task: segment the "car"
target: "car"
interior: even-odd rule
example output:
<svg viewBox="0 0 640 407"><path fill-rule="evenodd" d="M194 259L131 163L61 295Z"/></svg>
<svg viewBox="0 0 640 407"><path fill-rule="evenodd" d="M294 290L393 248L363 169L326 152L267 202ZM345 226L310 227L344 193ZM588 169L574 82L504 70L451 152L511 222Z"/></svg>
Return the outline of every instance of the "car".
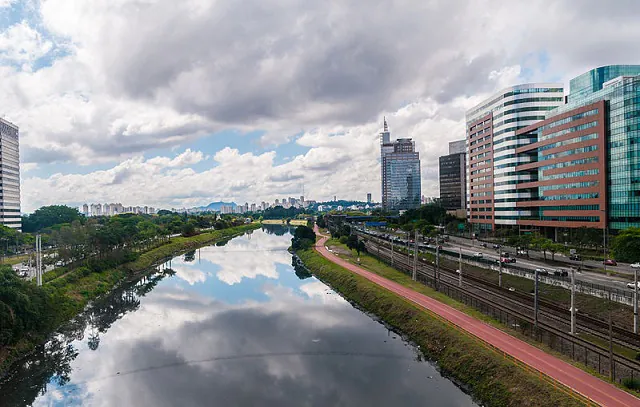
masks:
<svg viewBox="0 0 640 407"><path fill-rule="evenodd" d="M495 249L499 249L501 246L498 244L493 244L492 248Z"/></svg>
<svg viewBox="0 0 640 407"><path fill-rule="evenodd" d="M635 268L640 268L640 262L638 262L631 264L630 267Z"/></svg>
<svg viewBox="0 0 640 407"><path fill-rule="evenodd" d="M571 254L569 257L570 260L579 261L581 261L581 256L578 254Z"/></svg>
<svg viewBox="0 0 640 407"><path fill-rule="evenodd" d="M617 262L615 260L611 259L607 259L602 263L605 265L613 266L617 266Z"/></svg>
<svg viewBox="0 0 640 407"><path fill-rule="evenodd" d="M501 256L499 262L502 263L514 263L517 261L514 258L502 257Z"/></svg>
<svg viewBox="0 0 640 407"><path fill-rule="evenodd" d="M568 272L567 270L563 269L557 269L555 270L554 271L554 276L556 276L567 277L569 273Z"/></svg>
<svg viewBox="0 0 640 407"><path fill-rule="evenodd" d="M482 243L481 246L485 248L487 248L487 244L486 243Z"/></svg>
<svg viewBox="0 0 640 407"><path fill-rule="evenodd" d="M528 255L528 251L524 250L518 250L517 253L517 255L523 256L527 256Z"/></svg>
<svg viewBox="0 0 640 407"><path fill-rule="evenodd" d="M634 283L632 282L630 282L626 284L627 288L634 289ZM640 280L638 283L638 288L640 288Z"/></svg>
<svg viewBox="0 0 640 407"><path fill-rule="evenodd" d="M549 274L549 273L546 269L542 268L538 268L535 270L538 274L539 275L548 276Z"/></svg>
<svg viewBox="0 0 640 407"><path fill-rule="evenodd" d="M483 253L479 252L477 252L473 254L473 257L479 258L483 258Z"/></svg>

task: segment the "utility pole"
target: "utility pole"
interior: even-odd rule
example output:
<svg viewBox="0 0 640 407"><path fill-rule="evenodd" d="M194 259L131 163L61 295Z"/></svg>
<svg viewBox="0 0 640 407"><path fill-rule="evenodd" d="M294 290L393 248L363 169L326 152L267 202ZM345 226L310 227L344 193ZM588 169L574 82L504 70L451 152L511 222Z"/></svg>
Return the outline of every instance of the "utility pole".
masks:
<svg viewBox="0 0 640 407"><path fill-rule="evenodd" d="M575 268L572 268L571 275L571 306L570 310L571 316L571 334L574 335L576 334L576 320L575 297Z"/></svg>
<svg viewBox="0 0 640 407"><path fill-rule="evenodd" d="M634 334L638 334L638 269L634 267L634 295L633 299L634 305Z"/></svg>
<svg viewBox="0 0 640 407"><path fill-rule="evenodd" d="M41 235L37 233L36 238L36 278L37 286L42 286L42 267L41 244Z"/></svg>
<svg viewBox="0 0 640 407"><path fill-rule="evenodd" d="M537 330L538 324L538 299L539 295L538 290L538 269L536 269L535 272L534 293L534 325Z"/></svg>
<svg viewBox="0 0 640 407"><path fill-rule="evenodd" d="M607 252L606 233L606 229L607 231L606 224L606 212L605 215L605 223L603 229L603 245L604 261L603 259L604 270L605 276L607 273Z"/></svg>
<svg viewBox="0 0 640 407"><path fill-rule="evenodd" d="M462 251L460 246L459 249L459 287L462 287L463 276L462 263Z"/></svg>
<svg viewBox="0 0 640 407"><path fill-rule="evenodd" d="M412 276L414 281L418 280L417 279L417 270L418 250L418 232L416 228L415 232L414 249L413 276Z"/></svg>
<svg viewBox="0 0 640 407"><path fill-rule="evenodd" d="M410 265L411 263L410 250L410 232L407 231L406 237L407 259L407 265Z"/></svg>
<svg viewBox="0 0 640 407"><path fill-rule="evenodd" d="M394 252L393 235L390 240L391 250L391 266L394 267L394 258L393 256Z"/></svg>
<svg viewBox="0 0 640 407"><path fill-rule="evenodd" d="M437 234L436 237L436 270L435 277L436 275L435 284L436 291L440 290L439 289L440 270L439 269L439 238Z"/></svg>
<svg viewBox="0 0 640 407"><path fill-rule="evenodd" d="M608 295L609 325L609 348L610 370L610 378L612 382L615 380L615 369L613 355L612 329L612 319L611 298L611 294L610 290Z"/></svg>

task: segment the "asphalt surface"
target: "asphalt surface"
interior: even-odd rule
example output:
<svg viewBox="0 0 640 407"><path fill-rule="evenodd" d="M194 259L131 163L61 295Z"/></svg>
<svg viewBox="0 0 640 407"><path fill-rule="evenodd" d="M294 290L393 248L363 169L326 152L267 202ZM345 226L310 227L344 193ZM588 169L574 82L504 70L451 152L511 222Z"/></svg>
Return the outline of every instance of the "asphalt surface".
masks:
<svg viewBox="0 0 640 407"><path fill-rule="evenodd" d="M500 250L509 252L511 256L516 258L516 266L533 271L538 268L543 268L547 270L552 274L553 270L560 268L570 269L580 267L582 262L569 260L566 256L556 253L555 260L565 263L560 266L551 264L545 261L541 253L533 251L529 251L529 257L516 256L516 249L511 247L504 247ZM458 252L462 249L462 254L472 256L477 253L482 253L482 258L490 260L494 260L497 264L499 257L498 251L492 248L492 244L487 244L487 248L482 247L480 242L468 239L451 236L449 242L440 242L444 250ZM576 281L600 285L616 289L633 291L625 285L633 280L621 277L615 276L609 276L603 273L591 272L582 267L580 272L576 273ZM629 274L633 277L633 269L627 264L623 265L619 263L618 267L607 266L607 270L622 272ZM595 265L596 268L604 268L604 266L594 261L589 262L585 261L583 265ZM551 261L551 256L548 252L547 257ZM508 263L505 267L509 267Z"/></svg>
<svg viewBox="0 0 640 407"><path fill-rule="evenodd" d="M613 288L622 289L626 289L626 284L632 280L614 276L608 276L602 273L590 272L582 267L582 272L576 274L576 280L602 285ZM480 245L480 243L472 244L470 240L451 237L446 248L458 250L459 246L464 254L472 255L479 252L483 253L483 258L497 261L499 257L496 250L489 247L485 248ZM529 258L516 256L516 265L523 268L534 270L537 268L543 268L551 271L560 267L544 262L544 258L539 258L540 254L529 251ZM555 258L565 263L561 268L568 268L572 267L576 268L582 264L578 261L571 261L566 257L556 254ZM507 247L501 250L508 251L513 257L515 249ZM623 269L624 266L613 267L607 266L607 268L616 271ZM631 271L631 275L634 273L630 266L626 265ZM600 269L605 266L599 265ZM591 263L599 264L596 261ZM550 254L547 259L551 259Z"/></svg>

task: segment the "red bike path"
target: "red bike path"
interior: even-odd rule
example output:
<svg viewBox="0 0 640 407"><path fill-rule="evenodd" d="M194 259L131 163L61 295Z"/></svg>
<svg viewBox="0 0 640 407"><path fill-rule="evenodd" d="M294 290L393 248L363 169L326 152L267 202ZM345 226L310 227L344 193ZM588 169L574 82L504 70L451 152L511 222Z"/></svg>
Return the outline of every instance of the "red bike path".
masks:
<svg viewBox="0 0 640 407"><path fill-rule="evenodd" d="M323 235L321 239L316 243L315 250L330 261L355 273L437 314L462 329L481 339L534 369L554 379L565 386L600 405L610 407L621 407L640 406L640 399L545 352L504 332L447 305L350 263L327 250L325 243L328 237Z"/></svg>

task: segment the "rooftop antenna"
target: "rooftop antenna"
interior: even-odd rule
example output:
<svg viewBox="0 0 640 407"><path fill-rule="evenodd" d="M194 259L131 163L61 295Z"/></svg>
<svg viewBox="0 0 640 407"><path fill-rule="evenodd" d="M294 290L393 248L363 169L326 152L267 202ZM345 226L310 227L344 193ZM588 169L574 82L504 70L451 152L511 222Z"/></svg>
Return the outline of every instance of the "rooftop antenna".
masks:
<svg viewBox="0 0 640 407"><path fill-rule="evenodd" d="M388 132L388 126L386 120L386 116L383 116L383 120L384 124L383 130L384 132Z"/></svg>

